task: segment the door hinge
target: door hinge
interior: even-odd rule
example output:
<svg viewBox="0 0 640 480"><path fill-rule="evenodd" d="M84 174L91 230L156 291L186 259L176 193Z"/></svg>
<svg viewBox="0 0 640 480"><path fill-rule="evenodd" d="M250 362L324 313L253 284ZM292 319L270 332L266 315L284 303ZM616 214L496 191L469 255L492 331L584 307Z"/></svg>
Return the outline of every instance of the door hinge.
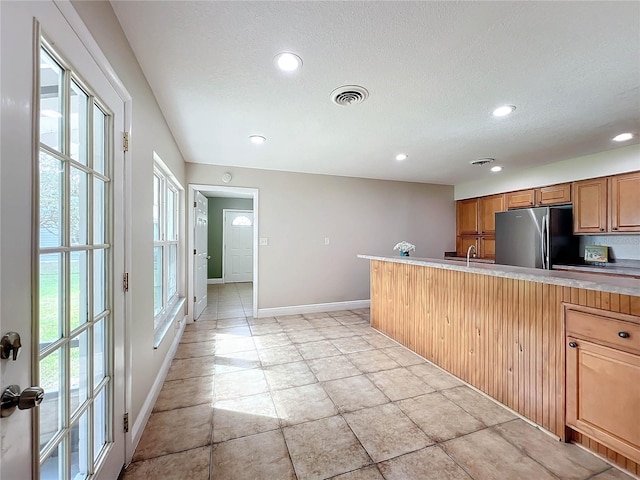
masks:
<svg viewBox="0 0 640 480"><path fill-rule="evenodd" d="M194 302L198 303L197 302L197 298L198 297L194 296Z"/></svg>
<svg viewBox="0 0 640 480"><path fill-rule="evenodd" d="M198 202L194 201L193 206L194 208L197 207L197 203Z"/></svg>
<svg viewBox="0 0 640 480"><path fill-rule="evenodd" d="M193 252L195 256L196 254L197 256L197 252L195 248Z"/></svg>
<svg viewBox="0 0 640 480"><path fill-rule="evenodd" d="M128 433L129 431L129 414L127 413L125 413L123 417L123 428L125 433Z"/></svg>
<svg viewBox="0 0 640 480"><path fill-rule="evenodd" d="M124 273L123 278L123 288L124 292L128 292L129 288L129 280L128 273Z"/></svg>
<svg viewBox="0 0 640 480"><path fill-rule="evenodd" d="M129 132L123 132L123 150L124 152L128 152L129 148Z"/></svg>

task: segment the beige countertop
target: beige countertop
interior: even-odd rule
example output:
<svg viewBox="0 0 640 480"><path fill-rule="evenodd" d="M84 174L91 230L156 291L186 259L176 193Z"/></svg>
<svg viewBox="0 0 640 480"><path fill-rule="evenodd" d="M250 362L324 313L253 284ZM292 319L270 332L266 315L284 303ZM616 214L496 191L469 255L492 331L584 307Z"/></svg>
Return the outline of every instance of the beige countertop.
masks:
<svg viewBox="0 0 640 480"><path fill-rule="evenodd" d="M604 275L619 275L634 276L640 278L640 268L612 265L601 266L581 265L554 265L552 269L558 270L575 271L593 273Z"/></svg>
<svg viewBox="0 0 640 480"><path fill-rule="evenodd" d="M473 262L467 268L466 263L456 260L393 256L381 256L361 254L357 256L364 259L384 261L437 268L523 280L584 289L637 296L640 296L640 280L630 276L610 276L580 271L550 270L536 269L512 266Z"/></svg>

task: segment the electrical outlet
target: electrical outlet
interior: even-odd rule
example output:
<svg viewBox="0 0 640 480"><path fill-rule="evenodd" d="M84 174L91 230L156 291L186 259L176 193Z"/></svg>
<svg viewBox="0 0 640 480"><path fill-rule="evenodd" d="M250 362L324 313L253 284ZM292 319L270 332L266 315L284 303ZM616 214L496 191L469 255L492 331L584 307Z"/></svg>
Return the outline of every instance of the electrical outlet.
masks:
<svg viewBox="0 0 640 480"><path fill-rule="evenodd" d="M261 237L259 240L259 245L262 246L268 246L268 237Z"/></svg>
<svg viewBox="0 0 640 480"><path fill-rule="evenodd" d="M324 245L329 245L330 243L330 238L328 237L324 237Z"/></svg>

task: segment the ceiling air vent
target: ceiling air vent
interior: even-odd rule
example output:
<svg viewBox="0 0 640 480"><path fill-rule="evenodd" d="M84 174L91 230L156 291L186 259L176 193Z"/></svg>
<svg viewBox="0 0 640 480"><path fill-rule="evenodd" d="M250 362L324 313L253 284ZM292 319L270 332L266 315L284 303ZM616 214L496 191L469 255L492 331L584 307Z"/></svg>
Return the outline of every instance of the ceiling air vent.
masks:
<svg viewBox="0 0 640 480"><path fill-rule="evenodd" d="M471 165L482 166L490 163L495 161L495 159L491 158L483 158L479 159L470 161L470 163Z"/></svg>
<svg viewBox="0 0 640 480"><path fill-rule="evenodd" d="M334 90L331 94L331 100L336 104L342 106L346 106L358 104L363 102L369 97L369 93L365 87L354 85L345 85Z"/></svg>

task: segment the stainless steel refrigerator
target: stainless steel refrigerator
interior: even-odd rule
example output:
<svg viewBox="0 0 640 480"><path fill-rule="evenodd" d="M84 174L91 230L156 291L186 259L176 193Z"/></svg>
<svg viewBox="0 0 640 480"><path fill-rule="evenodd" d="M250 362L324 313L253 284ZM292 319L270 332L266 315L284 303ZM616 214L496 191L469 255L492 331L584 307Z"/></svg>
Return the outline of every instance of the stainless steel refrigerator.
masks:
<svg viewBox="0 0 640 480"><path fill-rule="evenodd" d="M550 269L555 264L575 264L579 262L579 242L577 237L573 235L572 206L540 207L536 208L512 210L495 214L495 263L499 264L520 266L534 268Z"/></svg>

